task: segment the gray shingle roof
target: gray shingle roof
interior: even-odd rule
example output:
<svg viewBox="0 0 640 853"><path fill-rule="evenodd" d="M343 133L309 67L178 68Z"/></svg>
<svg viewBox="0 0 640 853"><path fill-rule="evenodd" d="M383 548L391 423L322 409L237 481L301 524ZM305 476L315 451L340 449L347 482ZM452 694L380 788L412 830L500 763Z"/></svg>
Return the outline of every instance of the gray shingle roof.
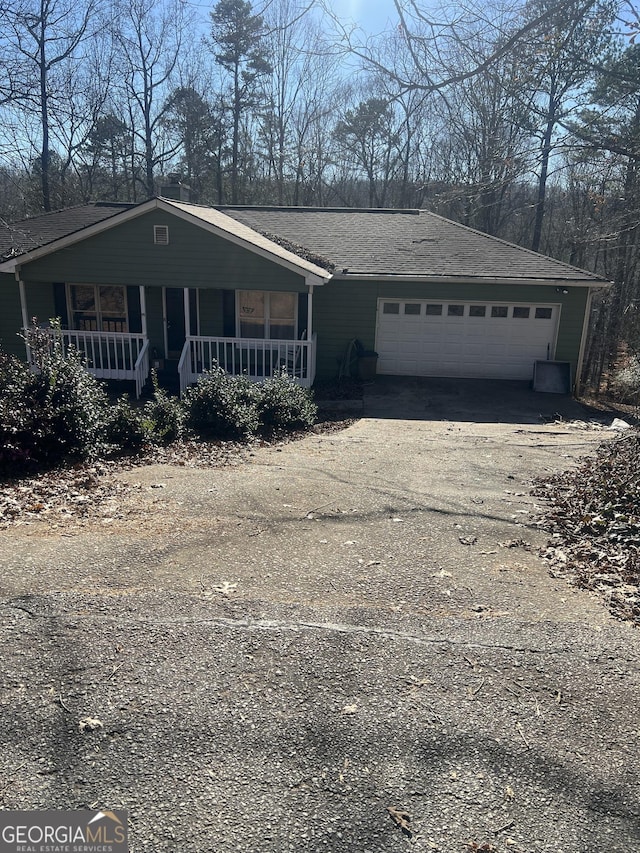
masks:
<svg viewBox="0 0 640 853"><path fill-rule="evenodd" d="M7 260L30 250L43 246L107 219L132 206L127 204L96 202L40 215L7 225L0 225L0 260Z"/></svg>
<svg viewBox="0 0 640 853"><path fill-rule="evenodd" d="M287 240L331 261L338 272L347 269L349 274L380 275L413 275L443 277L564 281L592 283L603 281L599 276L495 238L422 210L365 210L341 209L220 207L222 211L260 232L280 235Z"/></svg>
<svg viewBox="0 0 640 853"><path fill-rule="evenodd" d="M459 279L567 282L594 284L605 283L601 277L482 233L423 210L378 210L220 206L215 209L304 259L339 274L377 276L396 275ZM7 226L0 226L0 262L51 243L118 215L136 205L118 203L96 202L38 216ZM206 222L213 208L181 203L180 207Z"/></svg>

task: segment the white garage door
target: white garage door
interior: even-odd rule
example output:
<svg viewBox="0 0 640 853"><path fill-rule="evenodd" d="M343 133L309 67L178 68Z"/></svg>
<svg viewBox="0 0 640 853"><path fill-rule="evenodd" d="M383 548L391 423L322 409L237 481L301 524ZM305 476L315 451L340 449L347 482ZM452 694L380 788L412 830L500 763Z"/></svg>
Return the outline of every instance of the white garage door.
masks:
<svg viewBox="0 0 640 853"><path fill-rule="evenodd" d="M542 304L478 302L453 302L434 300L397 301L382 299L378 301L376 349L379 354L378 372L383 374L472 378L493 378L527 380L532 379L534 360L554 358L559 305Z"/></svg>

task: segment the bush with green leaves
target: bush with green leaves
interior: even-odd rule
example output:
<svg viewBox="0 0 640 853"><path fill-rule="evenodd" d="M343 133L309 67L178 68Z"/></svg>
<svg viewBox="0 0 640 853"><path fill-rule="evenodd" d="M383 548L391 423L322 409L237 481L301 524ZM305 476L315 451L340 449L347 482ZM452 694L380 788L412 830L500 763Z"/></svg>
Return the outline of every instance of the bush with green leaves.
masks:
<svg viewBox="0 0 640 853"><path fill-rule="evenodd" d="M152 380L154 392L152 399L145 404L143 418L151 440L158 443L168 443L179 440L183 435L185 427L185 407L178 398L171 396L163 389L159 385L155 369L152 373Z"/></svg>
<svg viewBox="0 0 640 853"><path fill-rule="evenodd" d="M186 414L186 425L194 432L204 437L212 438L245 439L257 433L260 425L257 408L258 387L245 376L231 376L218 366L214 367L200 379L197 384L188 388L183 397L183 403Z"/></svg>
<svg viewBox="0 0 640 853"><path fill-rule="evenodd" d="M26 393L31 378L29 368L17 359L0 351L0 473L5 474L26 470L35 465L33 454L35 438L33 434L33 421Z"/></svg>
<svg viewBox="0 0 640 853"><path fill-rule="evenodd" d="M112 450L135 451L139 450L146 444L150 442L152 437L142 409L132 406L127 395L123 395L114 403L110 407L107 414L106 431L106 439Z"/></svg>
<svg viewBox="0 0 640 853"><path fill-rule="evenodd" d="M261 424L261 431L265 433L274 433L299 429L308 429L316 422L318 409L313 400L312 393L295 382L285 371L266 380L260 388L258 402L258 412Z"/></svg>
<svg viewBox="0 0 640 853"><path fill-rule="evenodd" d="M64 352L61 340L43 330L35 328L28 333L27 342L31 349L34 370L8 356L4 356L1 374L0 441L3 448L3 470L8 473L16 473L22 468L50 466L64 459L84 459L98 456L107 449L106 425L109 402L102 385L88 373L81 355L73 350ZM6 465L10 455L14 460L14 466Z"/></svg>

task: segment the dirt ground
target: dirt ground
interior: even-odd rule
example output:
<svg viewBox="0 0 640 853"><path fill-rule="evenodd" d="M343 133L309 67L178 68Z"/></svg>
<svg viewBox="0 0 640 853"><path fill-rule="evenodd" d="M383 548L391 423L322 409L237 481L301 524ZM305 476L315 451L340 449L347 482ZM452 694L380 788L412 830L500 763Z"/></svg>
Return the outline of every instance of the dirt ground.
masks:
<svg viewBox="0 0 640 853"><path fill-rule="evenodd" d="M535 394L518 384L379 380L366 391L363 418L346 430L254 452L219 470L154 465L118 473L119 489L88 519L47 519L0 531L0 583L3 661L0 701L0 790L3 809L108 807L129 810L131 851L329 851L466 850L575 853L640 850L637 731L640 644L636 630L612 619L602 602L549 576L537 552L547 541L530 488L532 478L568 468L612 434L568 398Z"/></svg>

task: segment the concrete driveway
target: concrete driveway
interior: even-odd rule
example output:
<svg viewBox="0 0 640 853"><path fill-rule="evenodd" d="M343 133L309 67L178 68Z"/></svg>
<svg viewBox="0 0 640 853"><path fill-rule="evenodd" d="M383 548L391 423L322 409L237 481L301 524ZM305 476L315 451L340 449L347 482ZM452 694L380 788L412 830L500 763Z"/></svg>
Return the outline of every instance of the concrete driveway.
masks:
<svg viewBox="0 0 640 853"><path fill-rule="evenodd" d="M120 507L106 506L104 517L60 529L37 524L0 533L3 671L0 705L0 790L4 809L105 807L129 809L132 851L372 851L534 851L580 853L640 850L638 725L639 651L638 632L612 619L599 601L550 577L536 550L546 542L529 489L531 478L567 468L606 437L570 399L532 393L520 384L380 380L366 392L365 417L343 432L313 436L276 448L262 448L236 466L209 471L155 465L119 475L136 487ZM101 722L93 731L78 725L87 716Z"/></svg>

